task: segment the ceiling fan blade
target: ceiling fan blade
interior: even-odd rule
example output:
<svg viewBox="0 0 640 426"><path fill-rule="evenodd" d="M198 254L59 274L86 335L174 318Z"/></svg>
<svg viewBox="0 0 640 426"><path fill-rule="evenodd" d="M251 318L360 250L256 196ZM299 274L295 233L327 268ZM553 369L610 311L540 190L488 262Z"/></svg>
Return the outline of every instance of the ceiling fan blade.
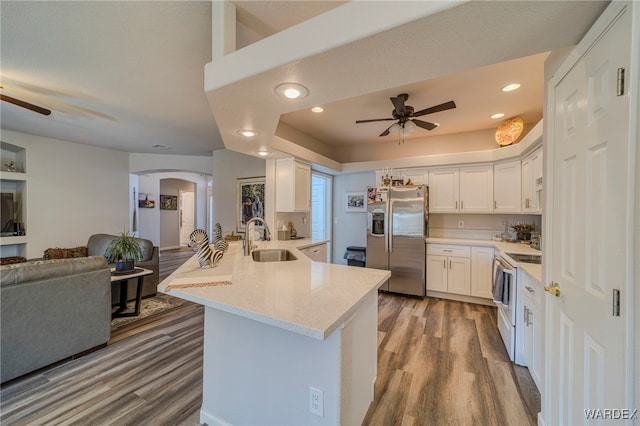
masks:
<svg viewBox="0 0 640 426"><path fill-rule="evenodd" d="M30 110L47 116L51 114L51 110L29 103L12 97L6 95L0 94L0 100L5 101L10 103Z"/></svg>
<svg viewBox="0 0 640 426"><path fill-rule="evenodd" d="M415 112L413 115L415 117L438 112L450 109L456 108L456 105L454 101L450 101L441 104Z"/></svg>
<svg viewBox="0 0 640 426"><path fill-rule="evenodd" d="M357 119L356 124L372 122L382 121L386 121L397 120L394 118L382 118L380 119L374 119L362 120L358 120Z"/></svg>
<svg viewBox="0 0 640 426"><path fill-rule="evenodd" d="M390 98L394 106L396 112L400 115L402 115L405 111L405 102L408 97L408 96L405 98L406 95L398 95L400 96Z"/></svg>
<svg viewBox="0 0 640 426"><path fill-rule="evenodd" d="M429 131L434 129L439 126L433 123L420 120L416 119L414 119L410 121L412 121L418 126Z"/></svg>
<svg viewBox="0 0 640 426"><path fill-rule="evenodd" d="M386 136L390 134L390 129L395 123L393 124L387 128L384 132L383 132L378 136L381 137Z"/></svg>

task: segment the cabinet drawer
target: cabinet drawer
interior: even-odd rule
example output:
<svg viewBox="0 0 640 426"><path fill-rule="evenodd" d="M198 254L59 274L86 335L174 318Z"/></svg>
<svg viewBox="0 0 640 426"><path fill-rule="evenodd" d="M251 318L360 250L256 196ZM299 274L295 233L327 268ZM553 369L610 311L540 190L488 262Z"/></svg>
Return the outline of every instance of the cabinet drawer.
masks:
<svg viewBox="0 0 640 426"><path fill-rule="evenodd" d="M460 257L470 257L470 246L451 245L437 244L427 244L427 254Z"/></svg>
<svg viewBox="0 0 640 426"><path fill-rule="evenodd" d="M528 294L534 302L535 301L539 306L543 306L544 290L541 284L537 280L532 277L526 272L522 269L522 276L521 274L522 282L522 292Z"/></svg>

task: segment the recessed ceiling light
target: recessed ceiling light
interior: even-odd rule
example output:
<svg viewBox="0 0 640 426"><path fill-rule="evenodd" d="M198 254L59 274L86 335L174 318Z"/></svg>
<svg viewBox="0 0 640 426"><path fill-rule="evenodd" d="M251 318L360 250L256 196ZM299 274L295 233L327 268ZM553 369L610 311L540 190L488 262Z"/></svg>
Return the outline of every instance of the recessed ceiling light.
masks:
<svg viewBox="0 0 640 426"><path fill-rule="evenodd" d="M503 87L502 90L504 92L508 92L516 90L522 86L518 83L512 83Z"/></svg>
<svg viewBox="0 0 640 426"><path fill-rule="evenodd" d="M501 118L504 117L505 114L503 113L498 113L491 115L490 118L495 119Z"/></svg>
<svg viewBox="0 0 640 426"><path fill-rule="evenodd" d="M275 90L278 95L285 98L292 99L301 99L306 97L309 93L307 88L299 84L295 83L284 83L277 86Z"/></svg>
<svg viewBox="0 0 640 426"><path fill-rule="evenodd" d="M324 111L323 107L317 106L310 109L315 113L320 113Z"/></svg>
<svg viewBox="0 0 640 426"><path fill-rule="evenodd" d="M243 130L238 130L236 133L247 138L258 136L259 134L258 132L250 129L241 129Z"/></svg>
<svg viewBox="0 0 640 426"><path fill-rule="evenodd" d="M263 150L257 152L258 154L259 155L265 157L263 156L267 156L269 155L269 151Z"/></svg>

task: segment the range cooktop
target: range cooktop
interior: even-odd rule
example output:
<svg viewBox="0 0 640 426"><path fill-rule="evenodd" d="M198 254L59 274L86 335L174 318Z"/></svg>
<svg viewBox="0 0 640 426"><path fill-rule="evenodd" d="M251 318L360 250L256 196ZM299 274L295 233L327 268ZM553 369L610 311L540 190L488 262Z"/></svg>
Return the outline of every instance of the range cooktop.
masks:
<svg viewBox="0 0 640 426"><path fill-rule="evenodd" d="M511 253L504 253L508 256L517 262L530 263L537 264L541 264L542 256L540 255L523 254Z"/></svg>

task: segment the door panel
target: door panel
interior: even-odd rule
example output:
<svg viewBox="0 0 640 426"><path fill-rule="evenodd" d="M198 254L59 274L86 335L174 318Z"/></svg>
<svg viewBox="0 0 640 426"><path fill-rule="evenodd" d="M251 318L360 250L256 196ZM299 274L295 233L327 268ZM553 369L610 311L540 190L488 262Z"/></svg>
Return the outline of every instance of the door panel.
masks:
<svg viewBox="0 0 640 426"><path fill-rule="evenodd" d="M182 192L181 190L180 195L181 204L180 211L180 244L184 245L188 244L190 235L195 230L195 219L194 192Z"/></svg>
<svg viewBox="0 0 640 426"><path fill-rule="evenodd" d="M630 17L625 4L611 4L597 25L604 34L589 34L592 45L581 43L579 50L585 54L574 63L566 74L554 77L550 86L551 114L550 138L548 142L551 198L550 215L546 234L550 236L545 258L548 281L559 283L561 291L559 297L546 294L547 324L547 368L543 414L546 424L573 424L587 422L584 410L613 407L625 407L625 390L627 381L632 379L625 374L626 354L627 312L622 311L619 316L612 315L612 299L614 287L623 290L630 285L627 248L630 240L627 205L630 146L628 130L629 114L629 96L616 96L617 71L619 67L629 69L630 45Z"/></svg>

